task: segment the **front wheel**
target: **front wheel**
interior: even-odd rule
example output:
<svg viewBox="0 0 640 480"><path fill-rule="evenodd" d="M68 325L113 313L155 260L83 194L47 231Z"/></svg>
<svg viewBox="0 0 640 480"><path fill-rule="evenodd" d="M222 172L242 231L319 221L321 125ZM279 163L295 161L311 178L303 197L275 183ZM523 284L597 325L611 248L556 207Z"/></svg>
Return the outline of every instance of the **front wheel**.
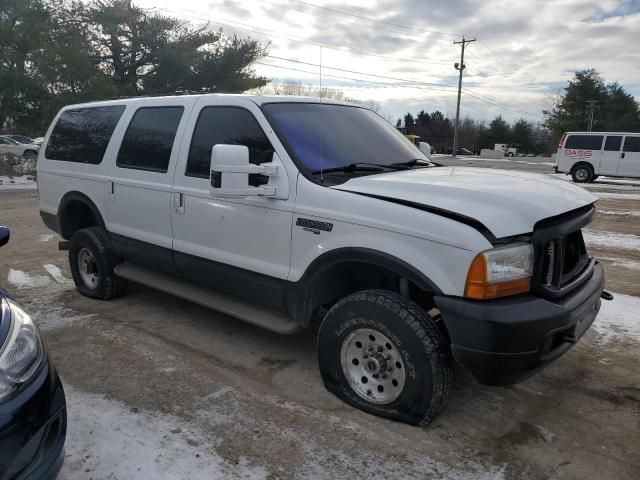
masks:
<svg viewBox="0 0 640 480"><path fill-rule="evenodd" d="M320 371L326 388L347 403L368 413L416 425L425 425L432 421L445 407L453 376L450 349L446 336L434 319L412 301L393 292L382 290L367 290L347 296L331 308L320 327L318 338L318 359Z"/></svg>
<svg viewBox="0 0 640 480"><path fill-rule="evenodd" d="M26 150L23 155L25 159L29 159L29 160L38 158L37 157L37 152L33 150Z"/></svg>

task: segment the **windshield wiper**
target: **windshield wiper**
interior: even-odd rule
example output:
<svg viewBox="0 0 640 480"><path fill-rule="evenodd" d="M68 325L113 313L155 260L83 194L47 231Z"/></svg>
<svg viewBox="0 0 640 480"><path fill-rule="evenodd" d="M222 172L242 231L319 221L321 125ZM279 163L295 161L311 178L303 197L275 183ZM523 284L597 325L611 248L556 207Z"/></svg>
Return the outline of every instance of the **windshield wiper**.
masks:
<svg viewBox="0 0 640 480"><path fill-rule="evenodd" d="M396 166L407 167L409 168L417 166L427 167L440 166L433 162L426 159L419 159L415 158L406 162L401 162L392 164L390 165Z"/></svg>
<svg viewBox="0 0 640 480"><path fill-rule="evenodd" d="M356 162L338 167L333 167L325 169L312 171L311 173L315 174L337 172L369 171L382 171L386 169L395 170L404 170L408 168L400 164L392 164L388 165L363 162Z"/></svg>

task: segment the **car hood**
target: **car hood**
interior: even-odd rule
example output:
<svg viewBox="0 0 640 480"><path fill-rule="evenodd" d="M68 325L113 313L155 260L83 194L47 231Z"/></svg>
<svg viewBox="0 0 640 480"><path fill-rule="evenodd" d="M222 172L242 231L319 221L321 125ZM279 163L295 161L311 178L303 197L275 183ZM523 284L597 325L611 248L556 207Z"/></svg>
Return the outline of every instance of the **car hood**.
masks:
<svg viewBox="0 0 640 480"><path fill-rule="evenodd" d="M593 203L598 199L589 192L566 181L549 175L494 169L463 167L438 167L398 171L353 178L342 184L331 187L339 190L374 196L391 201L410 202L479 221L497 238L530 233L537 222Z"/></svg>

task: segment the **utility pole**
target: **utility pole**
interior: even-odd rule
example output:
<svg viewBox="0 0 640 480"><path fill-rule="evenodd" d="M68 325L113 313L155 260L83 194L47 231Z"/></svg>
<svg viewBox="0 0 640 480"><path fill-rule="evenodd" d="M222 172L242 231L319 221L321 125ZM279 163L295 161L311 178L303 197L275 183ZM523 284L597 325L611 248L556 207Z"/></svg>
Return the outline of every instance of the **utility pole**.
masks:
<svg viewBox="0 0 640 480"><path fill-rule="evenodd" d="M588 131L590 132L592 131L593 121L594 111L598 103L597 101L593 100L588 100L584 103L586 103L586 107L588 112L589 112L589 116Z"/></svg>
<svg viewBox="0 0 640 480"><path fill-rule="evenodd" d="M458 94L457 101L456 117L455 122L454 131L454 135L453 156L455 157L457 154L458 142L459 120L461 97L462 80L463 72L465 68L464 59L464 54L466 45L476 41L475 37L474 39L466 40L463 36L461 41L453 41L454 45L458 44L461 45L461 59L459 64L455 62L454 66L459 72Z"/></svg>

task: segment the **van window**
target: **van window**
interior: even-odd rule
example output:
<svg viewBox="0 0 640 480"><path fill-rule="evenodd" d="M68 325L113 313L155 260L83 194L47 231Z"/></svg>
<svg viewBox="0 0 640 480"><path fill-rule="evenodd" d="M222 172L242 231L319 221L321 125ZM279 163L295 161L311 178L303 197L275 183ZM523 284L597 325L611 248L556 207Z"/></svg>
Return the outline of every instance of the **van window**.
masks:
<svg viewBox="0 0 640 480"><path fill-rule="evenodd" d="M607 136L604 149L606 151L619 151L622 143L622 136Z"/></svg>
<svg viewBox="0 0 640 480"><path fill-rule="evenodd" d="M116 163L118 167L146 170L167 173L168 166L175 137L184 110L183 106L173 106L169 107L144 107L137 110L132 119L124 136L118 155Z"/></svg>
<svg viewBox="0 0 640 480"><path fill-rule="evenodd" d="M627 136L625 139L623 151L626 152L640 152L640 136Z"/></svg>
<svg viewBox="0 0 640 480"><path fill-rule="evenodd" d="M248 147L250 162L256 164L272 161L274 150L270 142L255 118L249 111L238 107L205 107L201 111L195 127L187 161L186 176L209 178L210 174L210 163L212 147L217 144L243 145Z"/></svg>
<svg viewBox="0 0 640 480"><path fill-rule="evenodd" d="M570 135L567 140L565 146L566 149L572 149L595 150L601 150L604 136L600 135Z"/></svg>
<svg viewBox="0 0 640 480"><path fill-rule="evenodd" d="M45 155L48 159L92 164L96 165L101 162L116 125L125 109L125 105L114 105L108 106L94 107L66 110L60 116L52 132L46 147Z"/></svg>

